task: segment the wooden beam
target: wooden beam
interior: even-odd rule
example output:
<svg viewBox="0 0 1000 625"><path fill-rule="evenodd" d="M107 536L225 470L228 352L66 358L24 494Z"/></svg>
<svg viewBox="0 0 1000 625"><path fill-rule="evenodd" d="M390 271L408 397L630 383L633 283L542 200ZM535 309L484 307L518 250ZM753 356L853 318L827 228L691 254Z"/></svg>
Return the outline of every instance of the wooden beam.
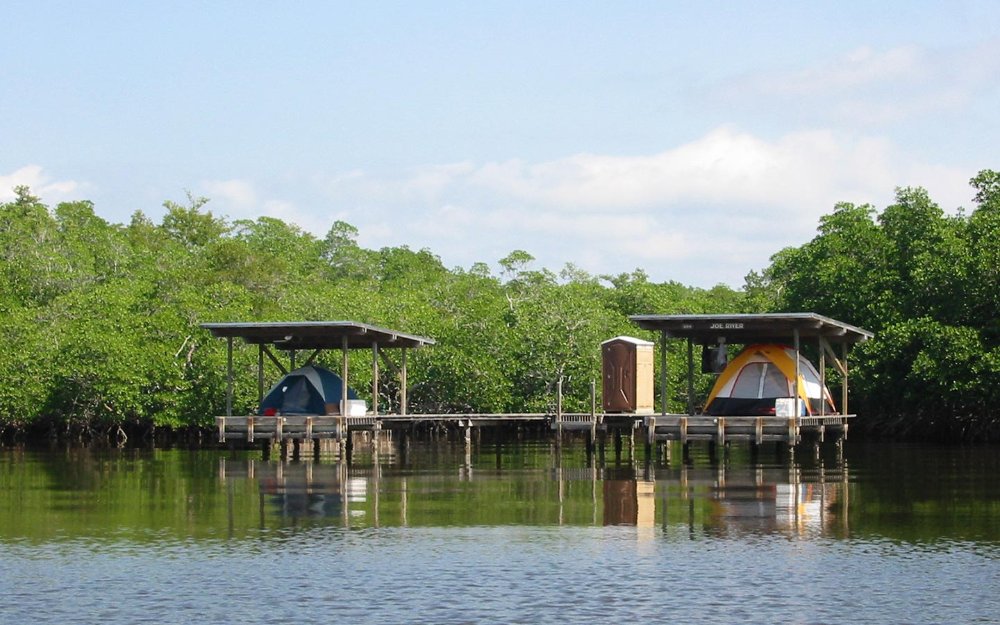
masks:
<svg viewBox="0 0 1000 625"><path fill-rule="evenodd" d="M384 350L380 350L378 353L379 358L394 375L399 376L401 372L400 368L388 358L387 354Z"/></svg>
<svg viewBox="0 0 1000 625"><path fill-rule="evenodd" d="M847 355L848 351L847 342L841 343L843 360L843 366L842 405L841 409L843 414L845 415L849 414L848 407L848 360ZM846 431L847 425L845 421L844 430L844 435L846 438Z"/></svg>
<svg viewBox="0 0 1000 625"><path fill-rule="evenodd" d="M308 366L312 365L315 360L322 351L321 349L316 349L310 355L307 359L303 366Z"/></svg>
<svg viewBox="0 0 1000 625"><path fill-rule="evenodd" d="M819 364L820 382L820 391L821 397L820 406L820 413L822 417L826 415L825 401L826 399L826 352L822 349L823 339L821 336L819 340L820 346L819 354L820 358Z"/></svg>
<svg viewBox="0 0 1000 625"><path fill-rule="evenodd" d="M287 375L288 371L284 365L271 351L266 345L261 344L264 353L268 358L278 369L282 375Z"/></svg>
<svg viewBox="0 0 1000 625"><path fill-rule="evenodd" d="M348 357L349 349L347 336L342 336L342 380L341 389L342 393L341 398L341 416L346 418L348 413L347 409L348 405Z"/></svg>
<svg viewBox="0 0 1000 625"><path fill-rule="evenodd" d="M694 415L694 382L693 378L694 374L693 348L692 337L687 337L687 364L688 368L687 377L687 413L690 415Z"/></svg>
<svg viewBox="0 0 1000 625"><path fill-rule="evenodd" d="M838 371L845 376L847 371L846 364L846 354L845 359L842 363L829 342L825 337L820 337L820 344L824 352L830 357ZM846 347L846 342L841 344Z"/></svg>
<svg viewBox="0 0 1000 625"><path fill-rule="evenodd" d="M233 337L227 337L227 384L226 407L226 416L232 416L233 394Z"/></svg>
<svg viewBox="0 0 1000 625"><path fill-rule="evenodd" d="M795 417L798 418L801 414L801 410L799 407L799 401L801 401L800 385L800 364L799 360L800 356L800 333L798 328L793 328L793 336L795 356L795 380L793 386L793 392L795 400Z"/></svg>
<svg viewBox="0 0 1000 625"><path fill-rule="evenodd" d="M668 414L667 366L667 331L661 331L660 350L660 356L661 408L661 414L664 415Z"/></svg>
<svg viewBox="0 0 1000 625"><path fill-rule="evenodd" d="M408 348L402 348L400 376L400 415L407 415L407 356Z"/></svg>
<svg viewBox="0 0 1000 625"><path fill-rule="evenodd" d="M378 361L379 351L377 342L372 342L372 412L374 415L378 415L378 403L379 381L379 370Z"/></svg>
<svg viewBox="0 0 1000 625"><path fill-rule="evenodd" d="M264 357L263 344L259 344L258 355L258 407L262 403L264 395Z"/></svg>

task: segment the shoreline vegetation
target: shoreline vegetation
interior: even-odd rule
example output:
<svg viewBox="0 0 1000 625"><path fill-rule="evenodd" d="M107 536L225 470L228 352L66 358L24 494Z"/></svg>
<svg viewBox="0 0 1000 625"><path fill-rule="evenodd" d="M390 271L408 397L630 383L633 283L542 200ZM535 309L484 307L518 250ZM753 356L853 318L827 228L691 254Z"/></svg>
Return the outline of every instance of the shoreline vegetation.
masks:
<svg viewBox="0 0 1000 625"><path fill-rule="evenodd" d="M160 224L136 211L128 224L112 224L97 216L90 201L67 202L51 208L20 186L13 201L0 205L0 307L4 348L0 353L0 442L59 440L198 440L211 445L213 416L225 412L225 346L197 324L216 321L355 320L435 338L436 346L414 351L410 365L409 412L535 412L553 408L557 381L562 379L565 411L589 410L590 381L600 378L600 342L621 334L653 339L628 321L631 314L816 312L871 330L876 336L851 353L853 434L904 439L991 442L1000 440L1000 173L986 169L971 180L974 208L948 215L920 188L897 189L895 203L884 208L842 203L821 219L813 240L776 252L767 268L750 271L742 289L721 285L708 289L650 280L642 269L615 275L591 275L568 263L560 272L535 268L531 254L517 249L501 260L496 274L485 263L447 269L432 251L389 246L375 251L358 246L356 228L339 220L322 239L272 217L227 222L206 208L207 199L189 196L186 205L168 201ZM247 414L256 404L256 350L236 344L234 412ZM686 405L686 371L668 370L669 409L680 410ZM391 410L397 405L395 380L386 371L378 404ZM369 389L371 371L358 359L354 386ZM698 376L696 386L704 397L713 376Z"/></svg>

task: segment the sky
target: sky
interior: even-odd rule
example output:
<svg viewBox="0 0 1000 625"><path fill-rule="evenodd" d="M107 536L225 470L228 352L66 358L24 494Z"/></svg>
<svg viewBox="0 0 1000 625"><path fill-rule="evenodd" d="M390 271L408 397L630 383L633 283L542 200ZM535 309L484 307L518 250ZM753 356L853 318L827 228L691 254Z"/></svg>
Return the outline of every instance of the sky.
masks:
<svg viewBox="0 0 1000 625"><path fill-rule="evenodd" d="M230 220L277 217L322 238L337 219L356 226L361 246L428 248L449 268L496 263L516 249L535 256L534 268L558 272L569 263L596 276L643 270L651 279L707 287L722 283L739 289L747 272L765 268L774 252L812 239L820 219L839 203L891 205L897 187L920 186L947 212L974 208L969 180L981 169L1000 169L1000 1L553 2L157 2L8 0L4 4L0 50L0 201L9 201L16 185L27 185L50 206L73 200L92 200L98 215L114 223L128 223L136 210L159 222L166 201L186 203L188 195L210 199L205 208Z"/></svg>

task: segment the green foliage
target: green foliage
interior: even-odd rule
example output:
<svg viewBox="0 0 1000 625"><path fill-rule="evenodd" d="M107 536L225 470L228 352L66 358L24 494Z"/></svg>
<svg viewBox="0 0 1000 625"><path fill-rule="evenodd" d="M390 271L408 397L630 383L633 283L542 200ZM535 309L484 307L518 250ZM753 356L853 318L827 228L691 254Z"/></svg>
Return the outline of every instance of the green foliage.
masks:
<svg viewBox="0 0 1000 625"><path fill-rule="evenodd" d="M1000 410L997 406L1000 359L1000 175L987 169L972 179L977 207L971 214L946 215L922 189L897 189L895 202L878 214L872 207L842 204L822 219L817 236L805 245L779 252L765 271L748 276L747 297L775 301L779 310L815 311L874 330L876 337L855 350L857 365L851 376L855 399L853 405L865 418L858 424L879 432L920 437L979 440L1000 438Z"/></svg>
<svg viewBox="0 0 1000 625"><path fill-rule="evenodd" d="M110 224L96 216L91 202L64 203L51 210L25 189L18 190L15 201L0 206L0 308L6 317L0 338L11 348L0 354L0 375L19 382L0 387L0 426L109 429L127 423L176 428L209 425L225 408L226 345L198 327L208 321L321 320L351 319L433 337L437 345L409 354L409 407L412 412L512 412L554 410L557 387L562 380L566 411L589 411L591 382L600 381L600 342L617 335L642 333L627 320L630 314L657 312L740 312L759 305L725 286L699 290L674 282L654 284L642 270L616 276L593 276L569 264L557 273L534 265L534 257L518 249L499 261L499 276L482 261L467 269L447 269L431 251L396 247L372 250L359 247L357 228L337 221L322 240L272 217L228 222L206 210L207 199L189 195L185 204L165 202L166 212L159 225L138 211L127 225ZM235 342L234 411L246 413L257 403L257 348ZM379 368L380 410L398 410L398 380L388 366ZM364 396L371 387L372 368L369 354L352 354L352 383ZM687 381L681 368L673 367L668 381L671 408L683 408ZM338 354L323 355L319 363L339 369Z"/></svg>
<svg viewBox="0 0 1000 625"><path fill-rule="evenodd" d="M997 406L1000 370L1000 174L986 169L971 180L976 206L970 214L946 215L921 188L897 189L895 202L880 212L870 205L839 204L821 219L816 237L804 245L776 252L769 267L748 273L744 290L692 288L676 282L656 283L643 271L596 277L569 264L557 273L534 266L535 258L519 249L499 261L499 276L484 263L448 270L431 251L396 247L372 250L359 247L357 228L337 221L322 240L272 217L228 222L205 210L207 199L190 196L186 205L169 202L159 225L138 211L127 225L109 224L85 201L60 204L52 211L22 186L0 210L0 338L8 348L0 354L0 375L10 382L0 387L0 426L20 428L48 422L54 428L141 423L169 427L205 426L225 407L226 345L199 328L201 322L239 320L353 319L433 337L437 345L411 354L409 403L413 412L530 411L553 409L557 384L563 383L566 410L589 410L590 383L600 378L600 342L623 333L653 339L627 321L633 313L815 311L874 330L877 338L855 349L852 405L866 417L858 424L885 433L970 439L1000 439ZM257 399L257 349L236 342L234 410L252 411ZM683 366L668 370L669 409L685 409L687 380ZM381 409L398 409L398 381L385 366L380 369ZM352 355L355 386L364 394L372 378L368 354ZM669 346L671 362L684 362L687 348L678 342ZM712 376L698 376L695 387L706 390Z"/></svg>

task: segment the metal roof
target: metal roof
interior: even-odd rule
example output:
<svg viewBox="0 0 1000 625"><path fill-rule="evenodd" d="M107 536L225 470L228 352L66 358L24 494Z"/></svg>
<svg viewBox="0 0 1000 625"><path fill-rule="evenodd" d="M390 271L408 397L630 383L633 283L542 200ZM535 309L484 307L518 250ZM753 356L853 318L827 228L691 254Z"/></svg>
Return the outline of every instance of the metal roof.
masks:
<svg viewBox="0 0 1000 625"><path fill-rule="evenodd" d="M773 313L769 314L720 314L657 315L651 314L630 316L630 320L642 329L664 332L667 337L678 338L690 338L701 343L714 343L722 337L729 343L774 342L790 341L794 335L794 331L798 329L800 338L824 337L837 342L858 343L873 337L873 333L840 321L814 313Z"/></svg>
<svg viewBox="0 0 1000 625"><path fill-rule="evenodd" d="M370 348L374 342L381 348L415 348L434 344L434 339L403 333L398 331L352 321L302 321L298 322L246 322L204 323L200 326L207 329L216 337L239 337L252 344L269 344L281 350L304 349L340 349L346 337L348 349Z"/></svg>

